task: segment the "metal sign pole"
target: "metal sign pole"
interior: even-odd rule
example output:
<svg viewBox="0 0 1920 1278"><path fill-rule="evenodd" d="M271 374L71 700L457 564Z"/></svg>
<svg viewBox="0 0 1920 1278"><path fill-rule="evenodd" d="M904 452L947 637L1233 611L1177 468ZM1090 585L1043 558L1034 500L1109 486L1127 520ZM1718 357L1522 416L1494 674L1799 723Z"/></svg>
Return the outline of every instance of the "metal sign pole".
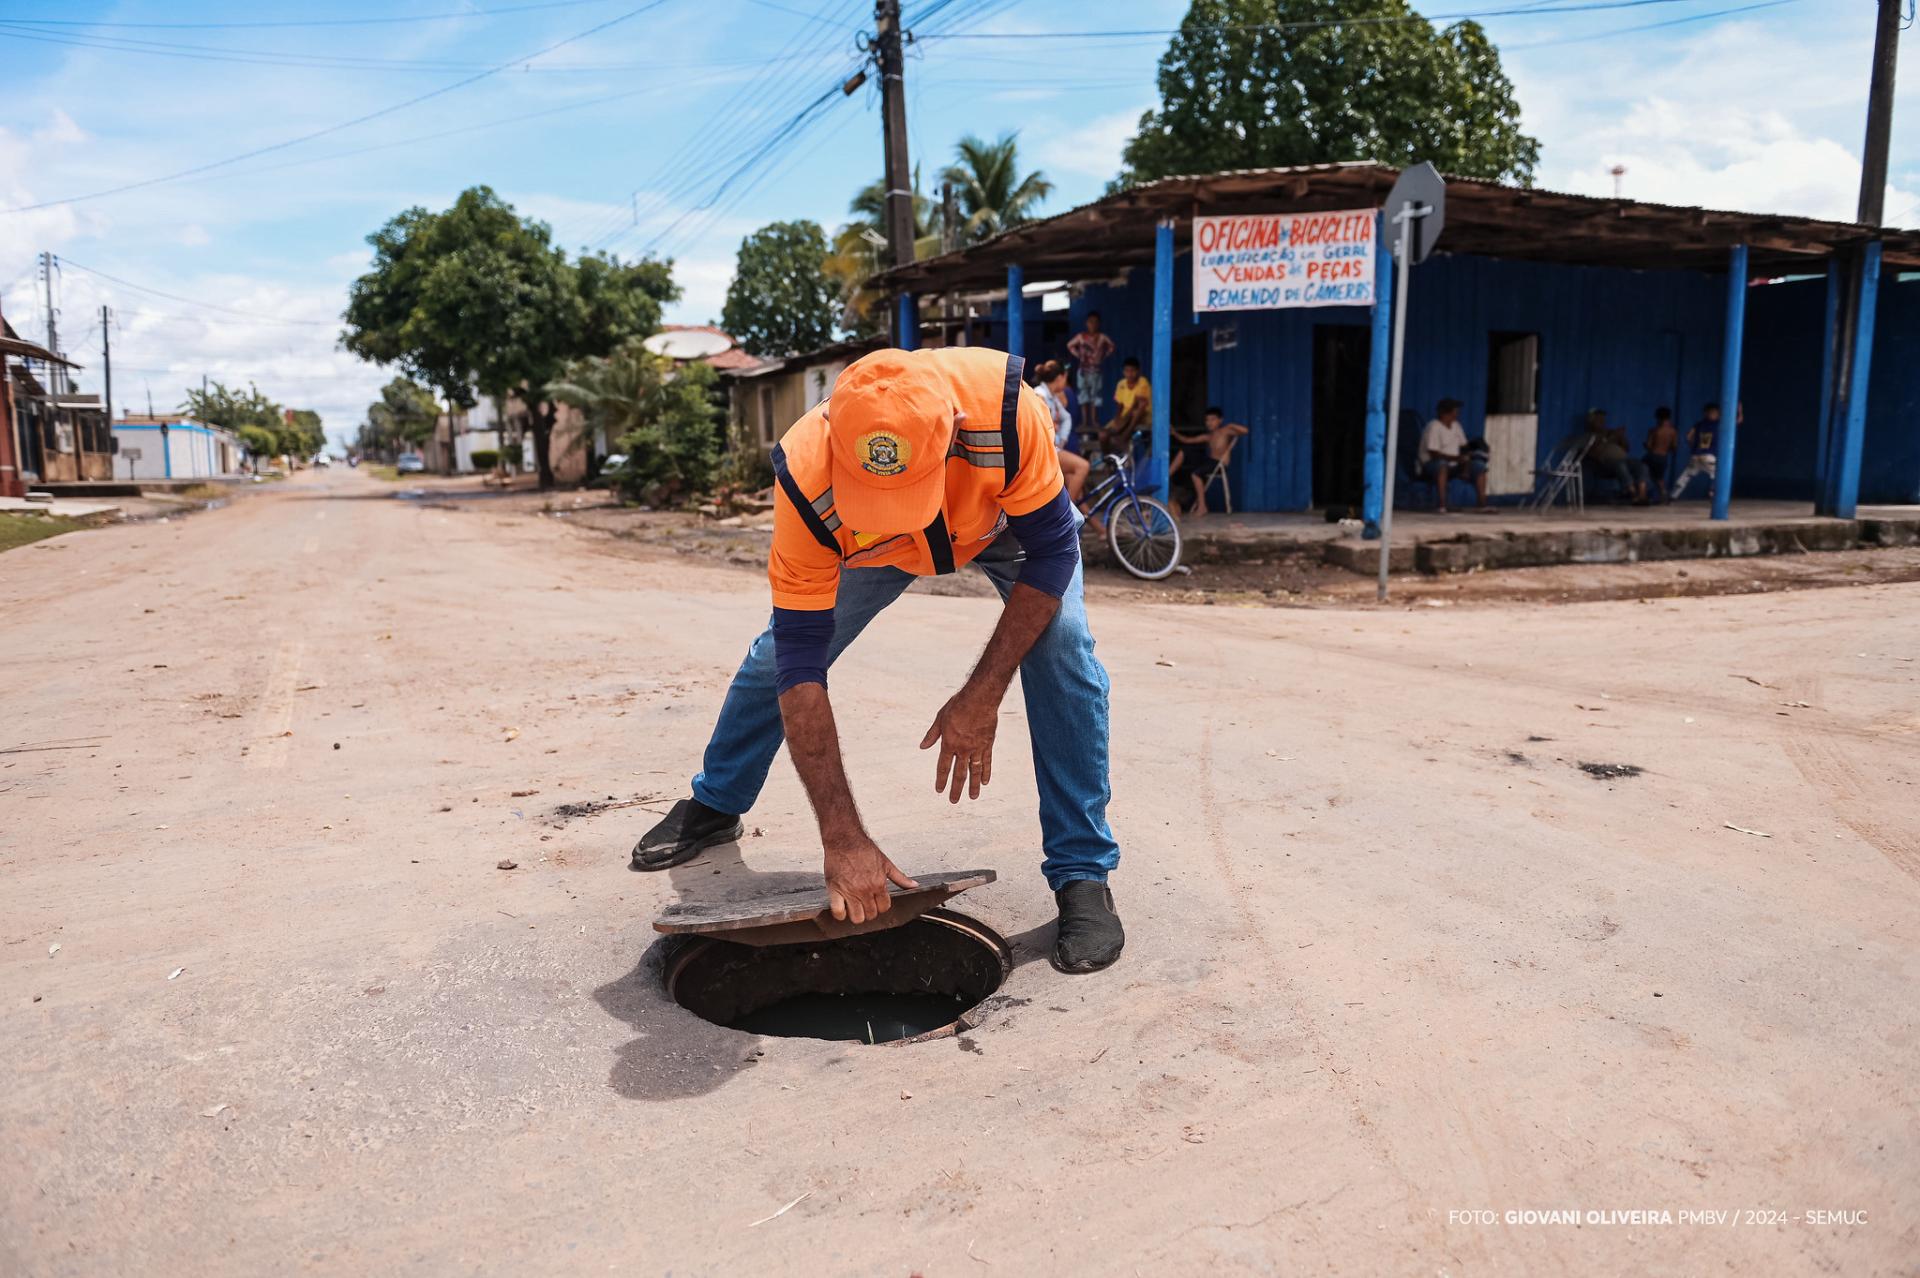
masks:
<svg viewBox="0 0 1920 1278"><path fill-rule="evenodd" d="M1430 206L1408 203L1392 219L1398 229L1398 247L1396 253L1396 284L1393 302L1393 328L1383 492L1380 528L1380 551L1377 602L1387 601L1393 503L1397 463L1397 445L1402 384L1404 341L1412 249L1412 223L1432 211Z"/></svg>

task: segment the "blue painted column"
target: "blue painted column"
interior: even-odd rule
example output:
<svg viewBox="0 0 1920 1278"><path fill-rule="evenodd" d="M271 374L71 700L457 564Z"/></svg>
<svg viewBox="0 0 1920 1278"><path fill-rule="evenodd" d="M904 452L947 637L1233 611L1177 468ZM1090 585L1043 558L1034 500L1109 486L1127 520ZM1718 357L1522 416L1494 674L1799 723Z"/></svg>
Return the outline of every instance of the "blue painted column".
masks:
<svg viewBox="0 0 1920 1278"><path fill-rule="evenodd" d="M1174 223L1173 219L1163 219L1156 225L1151 360L1151 429L1152 453L1158 463L1161 481L1155 493L1164 501L1168 494L1168 467L1170 463L1170 409L1175 250Z"/></svg>
<svg viewBox="0 0 1920 1278"><path fill-rule="evenodd" d="M1865 244L1860 263L1859 307L1855 321L1855 343L1853 361L1845 391L1844 418L1834 424L1842 432L1835 453L1836 472L1833 477L1833 516L1850 520L1856 515L1870 377L1878 286L1881 270L1882 244L1876 241Z"/></svg>
<svg viewBox="0 0 1920 1278"><path fill-rule="evenodd" d="M1024 283L1024 269L1018 265L1008 265L1007 272L1007 350L1012 355L1024 358L1024 300L1022 294Z"/></svg>
<svg viewBox="0 0 1920 1278"><path fill-rule="evenodd" d="M1364 470L1362 514L1366 539L1378 538L1382 507L1385 469L1386 403L1390 356L1394 269L1387 241L1384 213L1376 218L1375 302L1371 314L1371 331L1364 436Z"/></svg>
<svg viewBox="0 0 1920 1278"><path fill-rule="evenodd" d="M912 350L917 348L918 311L917 300L911 293L902 292L897 299L896 332L896 344L899 349Z"/></svg>
<svg viewBox="0 0 1920 1278"><path fill-rule="evenodd" d="M1816 436L1814 494L1816 514L1830 513L1832 468L1830 461L1833 429L1835 361L1843 280L1838 256L1829 259L1822 330L1823 344Z"/></svg>
<svg viewBox="0 0 1920 1278"><path fill-rule="evenodd" d="M1719 436L1716 442L1716 474L1712 502L1711 518L1724 521L1728 518L1735 460L1740 396L1740 376L1747 283L1748 248L1743 244L1731 248L1729 261L1721 391L1721 416Z"/></svg>

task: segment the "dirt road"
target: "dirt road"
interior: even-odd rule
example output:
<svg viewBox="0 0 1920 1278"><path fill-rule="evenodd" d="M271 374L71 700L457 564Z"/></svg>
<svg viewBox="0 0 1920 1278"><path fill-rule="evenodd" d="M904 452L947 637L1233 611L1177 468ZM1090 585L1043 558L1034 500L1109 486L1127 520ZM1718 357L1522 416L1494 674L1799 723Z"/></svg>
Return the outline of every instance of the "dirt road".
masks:
<svg viewBox="0 0 1920 1278"><path fill-rule="evenodd" d="M883 1048L748 1037L700 1023L659 994L649 922L670 901L818 865L803 797L784 759L743 843L666 877L629 874L626 849L653 817L640 806L563 820L564 802L681 794L734 663L768 606L755 574L668 557L639 561L555 520L418 506L359 474L332 473L184 521L79 532L0 556L5 732L0 744L1 1272L36 1275L329 1273L1016 1274L1910 1273L1920 1250L1920 585L1543 608L1280 611L1094 602L1094 626L1115 684L1114 824L1127 858L1115 883L1131 944L1109 974L1070 980L1043 962L1053 905L1040 880L1023 712L1012 697L992 789L957 812L936 799L917 740L993 623L991 600L908 595L835 671L852 777L876 836L908 869L998 868L967 907L1014 941L1020 964L982 1028L964 1039ZM932 681L902 673L932 653L950 668ZM1581 763L1637 765L1640 776L1596 778Z"/></svg>

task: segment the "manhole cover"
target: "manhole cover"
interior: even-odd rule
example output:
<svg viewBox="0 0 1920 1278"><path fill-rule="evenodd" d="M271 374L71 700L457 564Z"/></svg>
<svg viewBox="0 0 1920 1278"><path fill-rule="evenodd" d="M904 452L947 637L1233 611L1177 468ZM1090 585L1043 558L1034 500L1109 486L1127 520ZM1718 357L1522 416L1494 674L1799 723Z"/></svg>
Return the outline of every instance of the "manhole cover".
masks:
<svg viewBox="0 0 1920 1278"><path fill-rule="evenodd" d="M916 875L917 887L908 890L889 885L891 907L887 913L858 924L832 919L826 886L797 888L734 901L708 902L684 901L668 906L654 924L657 931L669 934L701 934L753 945L784 944L849 936L899 927L962 892L996 880L994 870L976 870Z"/></svg>
<svg viewBox="0 0 1920 1278"><path fill-rule="evenodd" d="M944 910L932 910L901 926L846 937L795 944L749 946L705 935L692 940L666 963L666 991L681 1006L714 1024L755 1034L872 1043L928 1039L971 1026L980 1003L997 990L1010 970L1009 947L993 930L975 920Z"/></svg>

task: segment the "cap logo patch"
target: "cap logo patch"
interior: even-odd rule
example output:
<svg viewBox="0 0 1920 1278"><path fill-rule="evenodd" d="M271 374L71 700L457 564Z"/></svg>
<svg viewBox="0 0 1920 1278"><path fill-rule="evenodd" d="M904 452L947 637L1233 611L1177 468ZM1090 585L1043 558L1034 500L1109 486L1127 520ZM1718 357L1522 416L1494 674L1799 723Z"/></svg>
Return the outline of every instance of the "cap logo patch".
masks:
<svg viewBox="0 0 1920 1278"><path fill-rule="evenodd" d="M860 468L877 476L890 477L906 471L911 458L911 446L896 435L885 431L874 431L858 437L855 443L855 452Z"/></svg>

